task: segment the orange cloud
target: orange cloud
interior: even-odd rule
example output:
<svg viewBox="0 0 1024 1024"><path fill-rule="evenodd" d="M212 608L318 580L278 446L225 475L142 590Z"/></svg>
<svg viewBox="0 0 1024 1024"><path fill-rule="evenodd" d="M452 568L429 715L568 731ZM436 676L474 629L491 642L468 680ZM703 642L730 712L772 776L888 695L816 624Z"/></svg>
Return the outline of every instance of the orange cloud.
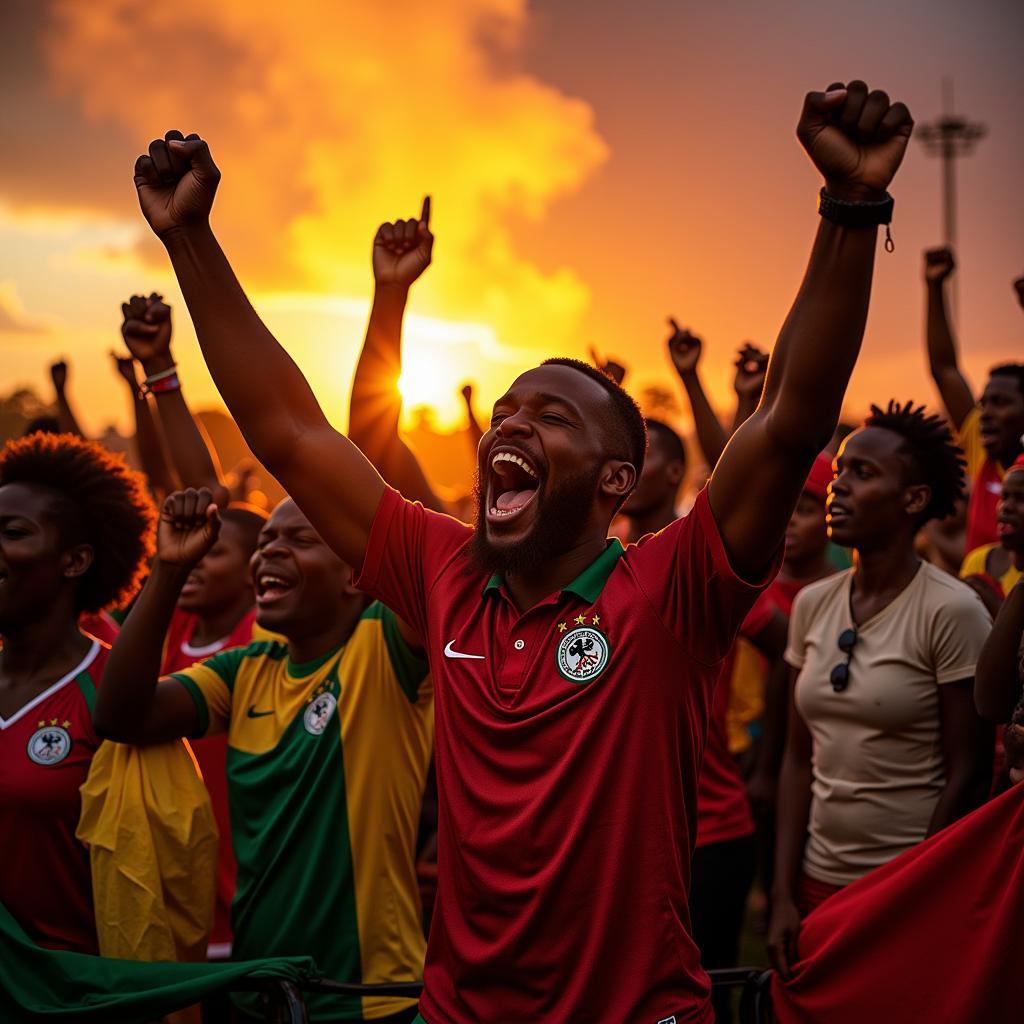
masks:
<svg viewBox="0 0 1024 1024"><path fill-rule="evenodd" d="M0 281L0 334L9 335L27 335L36 336L50 333L52 327L48 321L26 312L13 283Z"/></svg>
<svg viewBox="0 0 1024 1024"><path fill-rule="evenodd" d="M150 139L172 127L204 133L224 174L214 220L246 282L263 290L287 289L364 296L370 287L370 243L379 221L416 215L423 192L435 196L436 261L416 302L424 312L490 323L509 341L555 345L572 337L589 297L584 283L568 268L544 271L517 252L510 229L516 221L541 219L554 199L575 190L608 153L594 126L591 108L515 68L527 16L526 0L438 0L430 5L408 0L383 5L181 0L172 5L133 0L55 3L45 39L51 77L101 132L105 123L136 135L141 153ZM133 169L123 168L127 188Z"/></svg>

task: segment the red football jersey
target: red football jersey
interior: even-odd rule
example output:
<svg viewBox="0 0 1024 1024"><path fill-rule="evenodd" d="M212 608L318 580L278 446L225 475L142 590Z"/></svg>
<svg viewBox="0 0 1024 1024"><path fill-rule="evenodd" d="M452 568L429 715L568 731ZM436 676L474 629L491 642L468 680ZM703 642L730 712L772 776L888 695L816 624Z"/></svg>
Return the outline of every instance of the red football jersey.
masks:
<svg viewBox="0 0 1024 1024"><path fill-rule="evenodd" d="M75 836L81 813L80 787L84 782L100 740L92 728L91 709L108 650L95 639L82 663L6 720L0 718L0 836L0 901L36 943L44 947L98 954L88 852Z"/></svg>
<svg viewBox="0 0 1024 1024"><path fill-rule="evenodd" d="M521 615L500 581L474 571L467 552L471 528L387 491L378 509L358 585L391 606L425 637L435 687L436 759L439 795L438 894L425 967L421 1015L432 1024L477 1024L480 1020L656 1023L675 1016L677 1024L710 1021L709 982L689 930L687 896L696 820L697 785L715 678L743 618L778 566L757 586L737 578L729 563L704 491L688 516L626 550L615 540L574 582Z"/></svg>
<svg viewBox="0 0 1024 1024"><path fill-rule="evenodd" d="M227 733L189 740L209 793L220 836L219 844L214 927L210 939L209 952L211 957L222 958L229 954L232 937L230 911L235 892L236 864L232 846L226 769ZM197 615L176 609L166 636L161 674L166 675L186 669L222 650L247 646L251 641L257 612L254 607L243 617L229 636L203 647L194 647L191 642L198 620Z"/></svg>
<svg viewBox="0 0 1024 1024"><path fill-rule="evenodd" d="M734 647L722 663L715 692L698 793L698 823L696 845L703 846L745 837L754 833L754 822L745 786L734 756L729 750L727 720L734 663ZM774 607L766 592L760 595L741 625L739 635L749 639L762 631L771 619Z"/></svg>

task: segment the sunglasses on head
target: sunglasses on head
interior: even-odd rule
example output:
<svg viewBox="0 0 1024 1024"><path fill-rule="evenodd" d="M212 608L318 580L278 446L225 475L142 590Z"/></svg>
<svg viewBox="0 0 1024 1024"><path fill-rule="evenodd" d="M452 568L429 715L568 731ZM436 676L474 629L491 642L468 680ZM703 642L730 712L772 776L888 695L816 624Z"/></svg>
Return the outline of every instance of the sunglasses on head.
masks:
<svg viewBox="0 0 1024 1024"><path fill-rule="evenodd" d="M858 638L856 627L844 629L840 635L837 642L838 649L846 656L846 661L835 666L830 673L830 681L833 691L837 693L843 692L848 688L850 680L850 665L854 648Z"/></svg>

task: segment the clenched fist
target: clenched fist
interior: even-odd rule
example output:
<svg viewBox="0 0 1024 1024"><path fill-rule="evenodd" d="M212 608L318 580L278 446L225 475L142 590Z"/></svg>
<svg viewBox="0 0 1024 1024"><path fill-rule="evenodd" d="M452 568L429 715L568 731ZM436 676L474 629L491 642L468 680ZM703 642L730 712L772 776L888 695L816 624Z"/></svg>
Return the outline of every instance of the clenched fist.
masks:
<svg viewBox="0 0 1024 1024"><path fill-rule="evenodd" d="M955 259L952 249L948 247L940 247L928 250L924 253L925 261L924 273L926 282L931 283L944 281L955 270Z"/></svg>
<svg viewBox="0 0 1024 1024"><path fill-rule="evenodd" d="M158 559L165 564L188 569L199 563L214 544L219 534L221 521L209 488L188 489L169 494L161 509L157 537Z"/></svg>
<svg viewBox="0 0 1024 1024"><path fill-rule="evenodd" d="M424 198L419 219L411 219L385 223L380 226L374 238L372 260L375 283L379 286L396 285L407 288L430 266L434 239L429 227L431 200L428 196Z"/></svg>
<svg viewBox="0 0 1024 1024"><path fill-rule="evenodd" d="M675 367L680 376L684 376L694 373L702 353L702 342L701 338L691 333L688 329L680 327L674 318L669 317L668 322L672 329L672 333L667 342L670 356Z"/></svg>
<svg viewBox="0 0 1024 1024"><path fill-rule="evenodd" d="M149 375L171 366L170 343L172 334L171 309L156 292L147 297L135 295L121 307L123 315L122 336L132 356L141 363Z"/></svg>
<svg viewBox="0 0 1024 1024"><path fill-rule="evenodd" d="M220 179L220 171L213 162L207 143L194 133L186 137L179 131L171 130L165 136L150 143L148 154L139 156L135 163L134 179L142 212L156 234L161 237L171 229L207 223Z"/></svg>
<svg viewBox="0 0 1024 1024"><path fill-rule="evenodd" d="M740 398L759 398L763 390L769 359L768 354L748 341L739 350L734 364L736 371L734 382L734 390Z"/></svg>
<svg viewBox="0 0 1024 1024"><path fill-rule="evenodd" d="M903 158L913 127L913 121L907 107L902 102L890 103L889 95L879 90L870 91L864 81L854 80L845 85L835 82L824 92L807 93L796 134L823 177L828 192L839 199L847 201L876 201L882 199Z"/></svg>

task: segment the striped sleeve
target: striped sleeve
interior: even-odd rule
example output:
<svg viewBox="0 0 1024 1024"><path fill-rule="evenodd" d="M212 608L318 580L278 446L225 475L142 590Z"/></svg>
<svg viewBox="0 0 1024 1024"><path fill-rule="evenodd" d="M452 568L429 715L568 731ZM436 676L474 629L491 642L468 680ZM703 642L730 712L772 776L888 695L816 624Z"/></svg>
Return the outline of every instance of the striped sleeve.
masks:
<svg viewBox="0 0 1024 1024"><path fill-rule="evenodd" d="M197 707L198 719L197 730L191 738L198 738L227 731L230 720L232 692L239 668L255 644L244 648L235 648L219 652L211 657L169 677L181 683L192 697Z"/></svg>
<svg viewBox="0 0 1024 1024"><path fill-rule="evenodd" d="M415 703L419 698L422 685L429 675L429 668L425 653L412 650L400 633L396 614L381 602L377 601L370 605L361 617L365 619L375 619L379 621L389 660L397 682L410 703Z"/></svg>

